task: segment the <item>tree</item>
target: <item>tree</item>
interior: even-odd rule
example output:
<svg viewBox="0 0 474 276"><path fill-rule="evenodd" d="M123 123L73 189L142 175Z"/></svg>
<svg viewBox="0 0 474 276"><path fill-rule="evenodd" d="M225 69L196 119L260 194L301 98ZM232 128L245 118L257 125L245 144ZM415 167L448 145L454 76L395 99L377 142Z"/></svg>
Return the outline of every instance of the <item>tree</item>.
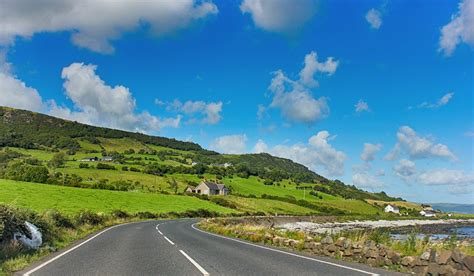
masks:
<svg viewBox="0 0 474 276"><path fill-rule="evenodd" d="M59 152L55 154L49 162L48 165L53 168L56 168L63 167L66 161L66 156L64 152Z"/></svg>
<svg viewBox="0 0 474 276"><path fill-rule="evenodd" d="M173 190L176 195L178 189L178 185L175 179L174 178L170 178L172 179L168 180L169 187Z"/></svg>

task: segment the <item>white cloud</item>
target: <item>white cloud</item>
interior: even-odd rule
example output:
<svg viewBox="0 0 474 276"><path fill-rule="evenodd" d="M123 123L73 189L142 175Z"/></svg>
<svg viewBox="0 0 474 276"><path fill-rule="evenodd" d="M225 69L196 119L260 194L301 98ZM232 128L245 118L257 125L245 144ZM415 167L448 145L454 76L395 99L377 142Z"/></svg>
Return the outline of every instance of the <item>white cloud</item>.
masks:
<svg viewBox="0 0 474 276"><path fill-rule="evenodd" d="M185 103L181 103L179 100L175 100L169 107L170 108L188 115L200 114L204 117L197 121L206 124L217 124L222 118L221 114L222 110L223 103L219 101L220 102L211 102L207 103L203 101L186 101ZM192 118L191 122L195 121L197 120Z"/></svg>
<svg viewBox="0 0 474 276"><path fill-rule="evenodd" d="M474 173L466 173L463 171L458 170L442 169L434 169L429 171L421 173L418 177L418 181L422 184L429 185L450 185L454 186L461 185L474 185Z"/></svg>
<svg viewBox="0 0 474 276"><path fill-rule="evenodd" d="M365 17L365 18L370 25L372 29L378 29L381 27L382 23L382 13L379 11L375 9L370 9L367 13Z"/></svg>
<svg viewBox="0 0 474 276"><path fill-rule="evenodd" d="M446 56L451 56L458 44L463 42L473 47L474 45L474 0L464 0L459 3L459 11L454 15L452 15L451 20L447 25L443 26L441 30L441 34L439 42L439 51L443 51Z"/></svg>
<svg viewBox="0 0 474 276"><path fill-rule="evenodd" d="M449 103L449 102L454 95L454 93L453 92L449 92L440 98L436 103L432 103L424 102L418 105L417 107L420 108L424 108L435 109L443 106Z"/></svg>
<svg viewBox="0 0 474 276"><path fill-rule="evenodd" d="M397 137L398 141L391 151L384 158L388 160L392 160L397 159L401 152L406 152L410 159L422 159L437 158L446 159L454 161L458 159L449 149L446 145L440 143L436 144L431 140L427 138L418 136L414 130L407 126L402 126L397 133Z"/></svg>
<svg viewBox="0 0 474 276"><path fill-rule="evenodd" d="M258 107L257 114L257 118L258 120L262 120L265 116L266 112L266 107L263 105L259 104Z"/></svg>
<svg viewBox="0 0 474 276"><path fill-rule="evenodd" d="M264 153L268 152L268 147L266 143L261 139L259 139L255 145L253 149L253 152L256 153Z"/></svg>
<svg viewBox="0 0 474 276"><path fill-rule="evenodd" d="M217 6L210 2L199 2L192 0L135 1L131 0L114 1L102 0L91 0L77 1L73 0L51 1L41 1L29 0L24 1L8 0L0 2L0 45L10 45L14 43L16 37L31 38L35 33L68 31L72 33L71 40L76 45L96 52L109 53L115 51L110 42L121 37L122 33L136 29L145 25L153 35L159 36L174 32L188 26L194 21L201 19L218 12Z"/></svg>
<svg viewBox="0 0 474 276"><path fill-rule="evenodd" d="M409 160L405 159L401 159L398 164L394 166L393 170L397 176L404 180L405 181L410 181L417 171L416 172L416 167L415 163Z"/></svg>
<svg viewBox="0 0 474 276"><path fill-rule="evenodd" d="M363 151L360 156L361 160L368 162L373 161L375 158L375 154L381 150L383 145L379 144L364 143L364 147Z"/></svg>
<svg viewBox="0 0 474 276"><path fill-rule="evenodd" d="M75 63L63 68L61 76L65 80L63 85L67 96L74 104L75 110L64 107L57 106L54 101L50 101L50 109L49 114L71 120L75 120L83 123L127 130L147 132L148 131L157 131L164 127L178 127L180 123L181 117L160 119L146 112L139 113L135 113L136 102L128 88L120 85L113 87L106 84L96 73L97 66L93 65L86 65L82 63Z"/></svg>
<svg viewBox="0 0 474 276"><path fill-rule="evenodd" d="M15 76L10 73L7 69L3 69L5 70L0 70L0 106L6 106L16 108L29 110L34 111L42 111L44 107L43 101L40 95L36 89L29 87L22 81Z"/></svg>
<svg viewBox="0 0 474 276"><path fill-rule="evenodd" d="M375 175L378 176L385 176L385 170L384 169L380 169L376 171Z"/></svg>
<svg viewBox="0 0 474 276"><path fill-rule="evenodd" d="M370 109L367 103L368 102L366 102L361 99L360 99L356 105L355 103L355 111L358 113L365 111L367 112L371 110Z"/></svg>
<svg viewBox="0 0 474 276"><path fill-rule="evenodd" d="M339 61L335 61L333 57L328 57L325 62L319 62L316 52L312 51L312 52L306 55L304 61L304 65L303 69L299 72L300 79L300 83L309 87L315 87L319 86L318 81L314 79L314 75L319 72L320 73L324 73L328 75L334 74L339 64Z"/></svg>
<svg viewBox="0 0 474 276"><path fill-rule="evenodd" d="M380 188L384 187L384 183L375 177L366 172L359 172L352 175L352 181L355 186L362 188Z"/></svg>
<svg viewBox="0 0 474 276"><path fill-rule="evenodd" d="M323 63L318 63L316 52L312 52L305 57L305 67L299 72L300 79L296 81L287 77L283 71L279 70L273 73L273 77L269 89L272 93L273 99L269 107L278 108L281 110L283 116L290 121L311 124L328 116L329 114L329 108L326 97L314 98L309 89L318 85L317 81L313 78L315 73L320 72L329 75L333 74L336 70L339 62L329 58Z"/></svg>
<svg viewBox="0 0 474 276"><path fill-rule="evenodd" d="M344 171L344 163L346 159L346 155L341 151L336 150L328 141L334 138L326 131L320 131L309 139L307 144L295 144L291 146L283 145L277 145L271 148L268 148L267 152L278 157L287 158L304 165L315 171L323 168L328 175L335 176L343 175Z"/></svg>
<svg viewBox="0 0 474 276"><path fill-rule="evenodd" d="M222 136L215 139L210 145L211 149L221 153L232 154L241 154L246 152L246 147L247 137L244 133L239 135L234 135Z"/></svg>
<svg viewBox="0 0 474 276"><path fill-rule="evenodd" d="M243 0L240 6L241 13L249 13L252 17L254 24L260 28L268 31L282 33L292 33L299 30L302 26L312 18L316 11L316 1L312 0L300 0L296 1L278 0Z"/></svg>

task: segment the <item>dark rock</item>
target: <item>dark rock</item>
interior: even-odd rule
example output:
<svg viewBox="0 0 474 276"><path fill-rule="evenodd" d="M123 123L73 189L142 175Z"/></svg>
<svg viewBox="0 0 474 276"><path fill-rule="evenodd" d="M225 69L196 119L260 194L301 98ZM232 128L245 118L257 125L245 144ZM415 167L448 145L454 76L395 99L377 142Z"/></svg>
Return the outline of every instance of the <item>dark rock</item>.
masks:
<svg viewBox="0 0 474 276"><path fill-rule="evenodd" d="M436 249L431 249L429 260L429 262L435 263L436 262L436 258L437 254Z"/></svg>
<svg viewBox="0 0 474 276"><path fill-rule="evenodd" d="M353 256L353 251L351 249L347 249L343 251L343 256L345 257L349 257Z"/></svg>
<svg viewBox="0 0 474 276"><path fill-rule="evenodd" d="M436 263L440 265L445 265L451 257L452 256L452 252L447 250L443 250L437 254L436 259Z"/></svg>
<svg viewBox="0 0 474 276"><path fill-rule="evenodd" d="M465 267L466 267L472 272L474 272L474 256L466 256L464 257L462 262L464 263Z"/></svg>
<svg viewBox="0 0 474 276"><path fill-rule="evenodd" d="M413 272L417 275L426 275L428 270L428 267L426 266L422 266L420 267L415 267L413 268Z"/></svg>
<svg viewBox="0 0 474 276"><path fill-rule="evenodd" d="M329 252L331 252L331 253L336 251L337 249L335 245L333 244L328 244L330 245L326 246L326 250Z"/></svg>

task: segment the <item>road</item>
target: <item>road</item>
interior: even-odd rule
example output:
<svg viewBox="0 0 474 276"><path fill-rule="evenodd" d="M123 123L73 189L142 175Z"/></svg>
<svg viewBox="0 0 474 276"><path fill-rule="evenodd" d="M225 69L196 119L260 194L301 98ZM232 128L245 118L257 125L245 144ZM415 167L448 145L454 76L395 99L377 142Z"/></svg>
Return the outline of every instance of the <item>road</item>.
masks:
<svg viewBox="0 0 474 276"><path fill-rule="evenodd" d="M19 273L25 275L205 275L384 275L400 275L384 270L371 268L364 265L345 262L327 258L321 258L250 243L221 236L199 230L193 225L198 221L193 219L186 220L150 221L120 225L105 230L89 238L59 252Z"/></svg>

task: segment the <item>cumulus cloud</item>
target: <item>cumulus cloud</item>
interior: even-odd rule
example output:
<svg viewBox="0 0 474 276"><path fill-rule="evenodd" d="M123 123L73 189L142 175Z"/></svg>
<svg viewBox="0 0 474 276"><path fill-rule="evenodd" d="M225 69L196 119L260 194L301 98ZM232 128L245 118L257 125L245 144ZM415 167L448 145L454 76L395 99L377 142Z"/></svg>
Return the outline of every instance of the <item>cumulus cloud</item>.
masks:
<svg viewBox="0 0 474 276"><path fill-rule="evenodd" d="M418 105L417 107L420 108L424 108L435 109L443 106L449 103L449 102L454 95L454 93L453 92L449 92L440 98L436 103L432 103L424 102Z"/></svg>
<svg viewBox="0 0 474 276"><path fill-rule="evenodd" d="M318 73L330 75L334 74L339 64L339 61L335 61L333 57L328 57L325 62L319 62L316 52L312 51L312 52L306 55L304 61L304 65L303 69L299 72L300 79L300 83L309 87L315 87L319 86L318 81L314 79L314 74Z"/></svg>
<svg viewBox="0 0 474 276"><path fill-rule="evenodd" d="M355 186L362 188L372 188L370 189L376 188L380 188L384 187L384 183L377 178L366 172L359 172L352 175L352 181Z"/></svg>
<svg viewBox="0 0 474 276"><path fill-rule="evenodd" d="M402 179L407 182L410 181L417 172L416 170L416 166L414 162L406 159L401 159L398 164L394 166L393 170L395 174L396 175Z"/></svg>
<svg viewBox="0 0 474 276"><path fill-rule="evenodd" d="M246 151L246 147L247 137L245 134L241 134L237 135L232 135L222 136L215 139L210 145L211 149L221 153L232 154L240 154L245 152Z"/></svg>
<svg viewBox="0 0 474 276"><path fill-rule="evenodd" d="M151 131L157 131L164 127L178 127L180 123L181 117L161 119L152 115L147 112L135 113L136 102L128 88L123 86L119 85L113 87L106 84L96 73L97 66L91 64L87 65L82 63L75 63L63 68L61 76L64 80L64 87L66 95L74 104L74 111L64 106L58 106L53 100L50 104L50 109L49 114L71 120L75 120L83 123L127 130L144 132Z"/></svg>
<svg viewBox="0 0 474 276"><path fill-rule="evenodd" d="M306 23L312 18L316 11L316 0L300 0L296 1L278 0L243 0L240 6L241 13L249 13L251 16L255 25L256 26L267 31L289 34L299 30Z"/></svg>
<svg viewBox="0 0 474 276"><path fill-rule="evenodd" d="M256 153L264 153L268 152L268 147L266 143L261 139L259 139L255 145L253 149L253 152Z"/></svg>
<svg viewBox="0 0 474 276"><path fill-rule="evenodd" d="M361 99L355 104L354 108L355 106L355 110L358 114L359 113L366 111L366 112L370 111L370 109L367 103L368 102L366 102Z"/></svg>
<svg viewBox="0 0 474 276"><path fill-rule="evenodd" d="M146 26L153 35L159 36L174 32L188 26L194 21L201 19L218 12L217 6L210 2L200 2L193 0L136 1L130 0L115 1L101 0L93 0L77 1L73 0L51 1L41 1L29 0L23 1L8 0L0 2L0 45L12 45L17 37L30 38L36 33L49 32L59 32L66 31L71 32L71 40L76 45L96 52L109 53L114 51L111 41L118 39L125 32Z"/></svg>
<svg viewBox="0 0 474 276"><path fill-rule="evenodd" d="M447 159L453 161L457 160L457 158L450 150L445 144L435 143L430 139L424 137L420 137L413 129L407 126L402 126L397 133L397 139L398 141L389 153L385 157L386 160L393 160L397 158L403 152L407 154L410 159L423 159L436 158Z"/></svg>
<svg viewBox="0 0 474 276"><path fill-rule="evenodd" d="M221 101L217 102L211 102L207 103L203 101L189 101L189 100L184 103L176 99L169 107L177 111L182 112L185 114L190 115L200 114L203 117L200 119L194 119L196 118L191 119L191 123L195 121L206 124L217 124L222 118L221 114L222 110L223 103Z"/></svg>
<svg viewBox="0 0 474 276"><path fill-rule="evenodd" d="M329 142L334 137L331 137L328 131L319 131L315 136L310 137L307 144L298 143L290 146L284 145L279 145L269 148L261 141L259 148L265 148L267 152L278 157L287 158L304 165L315 171L323 169L327 175L336 176L344 175L344 163L346 159L346 155L341 151L336 150Z"/></svg>
<svg viewBox="0 0 474 276"><path fill-rule="evenodd" d="M379 144L364 143L364 148L360 156L361 160L368 162L373 161L375 158L375 154L381 150L383 145Z"/></svg>
<svg viewBox="0 0 474 276"><path fill-rule="evenodd" d="M282 70L274 71L269 89L272 93L273 99L269 107L278 108L281 110L283 116L290 121L311 124L328 116L329 114L329 108L326 97L315 98L309 90L319 84L313 77L317 73L332 75L337 69L339 62L330 57L323 63L317 61L317 55L314 51L305 56L304 68L299 72L300 80L293 80L288 78Z"/></svg>
<svg viewBox="0 0 474 276"><path fill-rule="evenodd" d="M14 75L9 72L6 68L5 70L0 70L0 106L6 106L16 108L29 110L34 111L41 111L45 108L42 98L36 89L32 88L28 86Z"/></svg>
<svg viewBox="0 0 474 276"><path fill-rule="evenodd" d="M370 25L372 29L378 29L381 27L382 23L382 13L378 10L373 8L369 10L366 15L365 18Z"/></svg>
<svg viewBox="0 0 474 276"><path fill-rule="evenodd" d="M464 0L459 3L459 8L458 12L451 17L451 21L446 25L442 27L441 31L441 35L439 41L439 51L443 51L446 56L451 56L458 44L465 43L473 47L474 45L474 0Z"/></svg>
<svg viewBox="0 0 474 276"><path fill-rule="evenodd" d="M441 169L435 169L421 173L418 177L418 181L423 184L430 185L474 185L474 173L467 173L463 171L459 170Z"/></svg>

